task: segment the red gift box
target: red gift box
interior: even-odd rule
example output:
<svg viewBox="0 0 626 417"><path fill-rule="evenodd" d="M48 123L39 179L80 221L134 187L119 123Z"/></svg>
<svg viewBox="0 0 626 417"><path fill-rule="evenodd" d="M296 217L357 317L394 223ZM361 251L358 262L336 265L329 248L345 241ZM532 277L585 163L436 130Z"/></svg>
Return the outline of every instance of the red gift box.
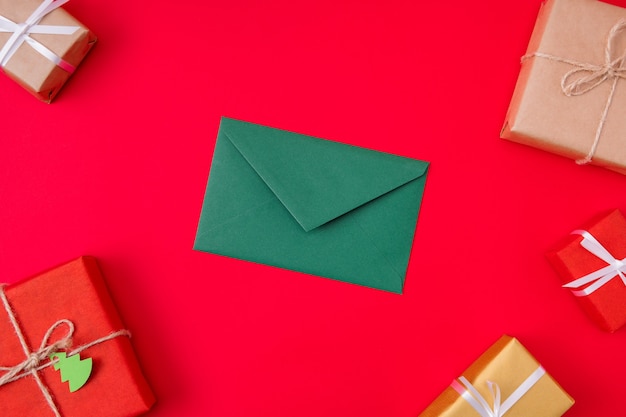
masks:
<svg viewBox="0 0 626 417"><path fill-rule="evenodd" d="M590 318L602 329L613 332L626 324L626 220L619 209L591 220L585 229L575 231L554 250L547 254L548 259L561 278L565 286L571 289L577 300Z"/></svg>
<svg viewBox="0 0 626 417"><path fill-rule="evenodd" d="M149 410L155 399L141 371L126 330L110 296L95 259L83 257L24 281L3 287L0 300L0 381L10 373L19 370L16 377L0 385L0 416L7 417L130 417L137 416ZM69 355L79 350L81 358L91 358L93 366L90 378L84 386L71 393L67 382L62 382L62 374L55 369L45 349L63 341L69 335L72 344L63 350ZM40 359L34 359L38 352ZM46 340L47 332L51 336Z"/></svg>

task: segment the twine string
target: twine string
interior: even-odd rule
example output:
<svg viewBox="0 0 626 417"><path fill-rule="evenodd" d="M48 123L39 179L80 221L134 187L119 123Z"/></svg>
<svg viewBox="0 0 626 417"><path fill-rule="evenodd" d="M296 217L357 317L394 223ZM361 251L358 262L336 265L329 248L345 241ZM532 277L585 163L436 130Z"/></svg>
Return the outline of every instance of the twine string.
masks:
<svg viewBox="0 0 626 417"><path fill-rule="evenodd" d="M599 121L593 142L587 155L583 158L576 160L577 164L582 165L590 163L595 155L608 115L614 97L618 82L626 79L626 48L620 56L615 57L615 43L620 32L626 29L626 20L620 19L611 29L608 35L604 50L604 63L600 65L582 62L539 52L522 56L522 62L535 57L541 58L574 66L574 68L566 72L561 79L561 88L564 94L569 97L583 95L608 81L612 81L610 91Z"/></svg>
<svg viewBox="0 0 626 417"><path fill-rule="evenodd" d="M24 361L17 365L12 367L4 367L0 366L0 370L7 371L0 379L0 387L13 380L16 375L23 373L27 375L31 370L38 370L40 363L48 359L51 354L64 350L70 347L73 334L75 329L73 323L68 320L63 319L58 321L49 328L44 337L39 348L36 352L29 352L26 343L21 344L26 354L27 352L27 357ZM52 332L62 325L68 325L68 331L66 335L58 341L48 345ZM2 291L3 304L7 298ZM18 339L23 342L23 335Z"/></svg>
<svg viewBox="0 0 626 417"><path fill-rule="evenodd" d="M9 370L2 378L2 380L8 380L17 374L22 371L33 376L48 405L56 417L62 417L49 391L41 379L37 370L35 370L40 361L40 357L36 354L32 354L26 342L22 331L12 310L4 291L4 286L0 286L0 297L16 334L27 359L25 361ZM44 339L41 344L48 343ZM50 330L46 335L51 334ZM3 382L1 386L8 382ZM52 331L55 330L51 327Z"/></svg>
<svg viewBox="0 0 626 417"><path fill-rule="evenodd" d="M72 344L72 338L75 331L75 326L70 320L62 319L53 324L46 332L37 351L31 352L14 312L5 294L4 285L0 285L0 299L6 312L25 355L26 359L17 365L9 367L0 366L0 371L6 371L0 377L0 387L28 376L33 376L43 396L55 417L62 417L58 408L52 396L40 377L39 372L48 367L57 363L59 359L48 360L53 353L70 349ZM118 337L131 337L130 331L124 329L112 333L108 335L77 347L69 352L68 356L72 356L92 347ZM67 326L67 333L56 342L50 343L50 339L57 328Z"/></svg>

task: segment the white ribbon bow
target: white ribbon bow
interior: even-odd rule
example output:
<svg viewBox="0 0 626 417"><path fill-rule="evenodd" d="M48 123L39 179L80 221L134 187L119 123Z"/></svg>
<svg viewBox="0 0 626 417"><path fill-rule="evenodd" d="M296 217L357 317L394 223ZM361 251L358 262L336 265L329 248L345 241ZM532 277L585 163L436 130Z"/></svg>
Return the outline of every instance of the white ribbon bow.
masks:
<svg viewBox="0 0 626 417"><path fill-rule="evenodd" d="M503 402L501 402L501 394L499 386L495 382L487 381L487 385L493 398L493 409L485 399L467 379L462 376L457 380L453 381L451 387L457 391L476 411L482 417L501 417L527 393L539 380L545 373L544 368L540 366Z"/></svg>
<svg viewBox="0 0 626 417"><path fill-rule="evenodd" d="M64 26L42 25L37 24L47 15L70 0L44 0L40 6L22 23L16 23L5 17L0 15L0 32L8 33L12 33L12 35L0 51L0 67L4 67L21 45L26 42L38 52L52 62L71 74L75 71L75 67L57 55L38 41L33 39L28 35L33 34L71 35L81 27L75 26Z"/></svg>
<svg viewBox="0 0 626 417"><path fill-rule="evenodd" d="M578 297L587 296L603 286L612 279L619 276L626 286L626 277L623 272L626 272L626 258L621 260L616 259L597 239L588 232L583 230L576 230L571 234L578 234L584 237L580 244L591 253L606 262L608 265L594 272L563 285L566 288L578 288L591 283L587 288L580 290L572 290L573 294Z"/></svg>

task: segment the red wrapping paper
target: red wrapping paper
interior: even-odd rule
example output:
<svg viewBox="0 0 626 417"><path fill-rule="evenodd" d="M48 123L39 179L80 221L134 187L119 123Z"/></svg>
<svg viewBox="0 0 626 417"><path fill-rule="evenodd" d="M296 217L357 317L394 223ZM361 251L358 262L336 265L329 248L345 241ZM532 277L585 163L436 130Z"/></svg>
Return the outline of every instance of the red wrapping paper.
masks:
<svg viewBox="0 0 626 417"><path fill-rule="evenodd" d="M586 296L575 297L582 308L591 319L601 328L609 332L613 332L626 324L626 286L618 275L596 291ZM548 260L561 278L564 285L606 266L608 264L580 245L583 237L579 235L569 235L552 251L547 254ZM626 258L626 220L619 209L595 218L583 228L592 235L618 260Z"/></svg>
<svg viewBox="0 0 626 417"><path fill-rule="evenodd" d="M5 287L5 293L31 351L38 349L45 334L52 324L61 319L71 320L76 328L73 338L73 349L125 328L109 294L95 259L88 257L83 257L21 282ZM93 370L89 381L78 391L70 393L67 382L62 382L60 373L51 366L40 371L39 375L51 394L62 417L132 417L142 414L152 406L155 399L142 373L128 337L121 336L89 348L81 353L81 358L91 357L93 361ZM0 387L0 417L48 417L54 414L33 377L28 376ZM14 366L25 360L25 355L5 308L0 306L0 366ZM65 335L66 329L59 329L53 333L52 343Z"/></svg>

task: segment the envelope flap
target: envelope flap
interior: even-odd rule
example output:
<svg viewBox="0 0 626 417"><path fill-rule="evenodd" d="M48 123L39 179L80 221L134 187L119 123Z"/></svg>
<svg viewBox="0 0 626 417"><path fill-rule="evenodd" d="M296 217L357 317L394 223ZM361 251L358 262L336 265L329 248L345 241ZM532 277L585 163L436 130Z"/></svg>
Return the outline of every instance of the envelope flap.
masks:
<svg viewBox="0 0 626 417"><path fill-rule="evenodd" d="M429 163L366 149L227 118L222 118L219 132L228 138L301 226L308 232L342 215L425 174Z"/></svg>

